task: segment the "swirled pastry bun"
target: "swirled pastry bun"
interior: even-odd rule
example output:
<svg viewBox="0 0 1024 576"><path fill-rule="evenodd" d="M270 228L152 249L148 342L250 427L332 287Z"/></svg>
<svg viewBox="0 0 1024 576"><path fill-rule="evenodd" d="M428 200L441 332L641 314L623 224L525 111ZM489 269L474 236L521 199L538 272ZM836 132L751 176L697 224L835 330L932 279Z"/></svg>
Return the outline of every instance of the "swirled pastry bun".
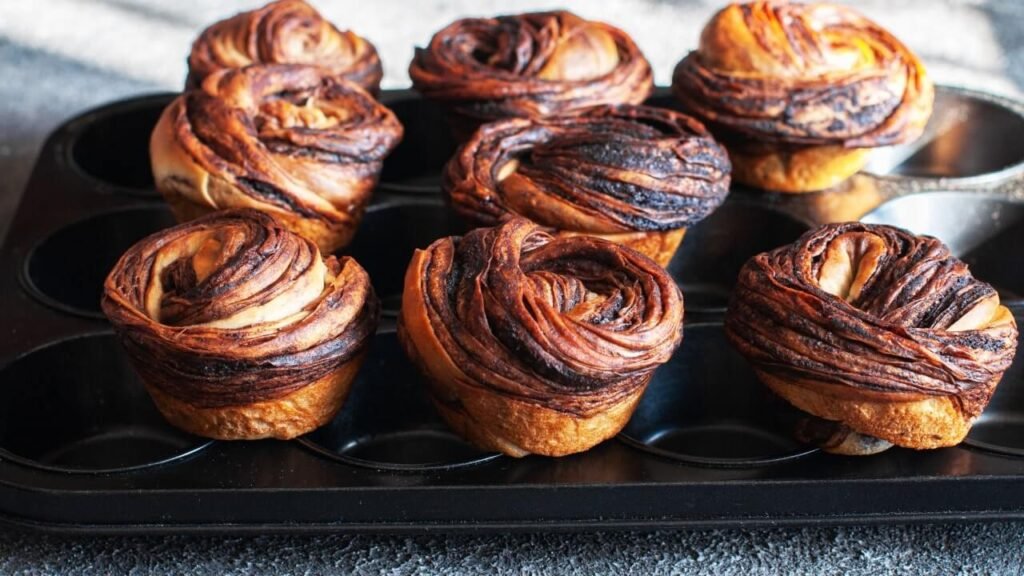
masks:
<svg viewBox="0 0 1024 576"><path fill-rule="evenodd" d="M408 71L414 87L427 98L438 101L448 109L457 138L464 139L481 123L511 117L532 118L567 112L599 104L642 103L654 89L650 65L630 37L623 31L603 23L587 21L569 12L555 11L458 20L435 34L426 48L418 48Z"/></svg>
<svg viewBox="0 0 1024 576"><path fill-rule="evenodd" d="M311 6L302 0L278 0L258 9L241 13L207 27L194 42L188 60L189 71L187 87L198 88L207 76L224 69L240 68L253 64L306 64L320 67L330 74L357 84L372 94L377 94L382 76L382 67L377 51L371 43L350 31L341 31L325 19Z"/></svg>
<svg viewBox="0 0 1024 576"><path fill-rule="evenodd" d="M685 107L708 125L730 150L736 182L783 192L804 192L824 189L842 182L865 165L870 148L912 141L921 135L932 109L934 89L921 61L892 34L848 7L824 3L802 4L776 0L731 4L716 14L703 30L698 49L684 58L674 71L673 90Z"/></svg>
<svg viewBox="0 0 1024 576"><path fill-rule="evenodd" d="M427 377L437 409L454 430L482 448L518 457L530 454L557 456L584 451L619 432L628 420L656 368L670 359L682 338L683 298L672 278L652 260L631 249L593 237L553 237L525 219L515 218L494 228L479 228L462 237L446 237L415 253L407 271L397 334L411 359Z"/></svg>
<svg viewBox="0 0 1024 576"><path fill-rule="evenodd" d="M402 138L403 129L393 113L355 84L326 74L322 68L294 65L260 65L214 73L205 80L201 89L184 92L164 110L150 138L150 157L156 185L180 222L226 208L254 208L270 213L288 229L316 242L323 253L329 254L349 243L362 217L386 157Z"/></svg>
<svg viewBox="0 0 1024 576"><path fill-rule="evenodd" d="M272 217L255 210L226 210L151 235L127 250L105 281L102 306L160 412L174 425L193 434L219 439L293 438L325 424L337 413L361 364L379 317L379 303L365 271L352 258L323 258L315 244L282 228Z"/></svg>
<svg viewBox="0 0 1024 576"><path fill-rule="evenodd" d="M533 119L511 119L485 124L458 150L446 167L442 186L459 216L476 226L492 226L516 216L525 217L559 235L593 235L634 248L666 267L688 229L721 205L729 191L730 165L726 152L697 120L673 111L639 105L596 106L580 113Z"/></svg>
<svg viewBox="0 0 1024 576"><path fill-rule="evenodd" d="M972 277L965 263L955 258L939 240L888 226L846 223L825 225L806 234L795 243L754 257L742 268L724 324L728 339L751 363L765 385L794 406L814 416L839 423L855 434L882 440L882 445L842 433L826 449L842 453L870 453L891 444L921 450L958 444L987 405L1003 373L1010 365L1018 345L1015 320L991 286Z"/></svg>

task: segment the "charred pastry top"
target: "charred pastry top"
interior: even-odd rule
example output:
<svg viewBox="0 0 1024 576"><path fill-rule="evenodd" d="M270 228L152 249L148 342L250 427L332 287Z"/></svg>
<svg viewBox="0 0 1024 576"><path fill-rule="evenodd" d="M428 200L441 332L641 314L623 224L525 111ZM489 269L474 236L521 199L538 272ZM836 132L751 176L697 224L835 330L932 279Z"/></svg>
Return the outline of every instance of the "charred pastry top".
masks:
<svg viewBox="0 0 1024 576"><path fill-rule="evenodd" d="M370 186L352 187L351 181L375 180L385 158L401 139L404 130L392 112L354 84L326 74L320 68L295 65L273 65L220 71L207 78L201 89L186 92L170 105L173 136L190 157L208 172L226 180L240 192L269 209L342 225L353 222L353 207L365 205ZM211 203L207 197L198 202Z"/></svg>
<svg viewBox="0 0 1024 576"><path fill-rule="evenodd" d="M234 406L280 398L328 374L365 349L376 327L380 308L366 272L350 257L323 259L315 244L280 227L272 217L252 209L223 211L150 235L124 253L105 281L102 308L134 359L144 381L177 399L199 407Z"/></svg>
<svg viewBox="0 0 1024 576"><path fill-rule="evenodd" d="M473 223L490 226L519 214L545 226L579 232L602 233L676 229L693 225L717 208L728 194L731 167L725 151L697 120L673 111L643 106L598 106L579 114L536 119L510 119L486 124L457 152L445 170L443 187L458 212Z"/></svg>
<svg viewBox="0 0 1024 576"><path fill-rule="evenodd" d="M525 219L516 218L498 227L476 229L465 236L440 239L416 256L424 259L413 298L422 302L422 309L403 310L403 320L407 314L425 314L432 334L467 384L559 411L587 416L616 403L646 384L655 368L668 360L682 340L683 298L672 278L652 260L628 248L592 237L553 237ZM414 361L423 361L413 350Z"/></svg>
<svg viewBox="0 0 1024 576"><path fill-rule="evenodd" d="M191 88L198 87L207 76L222 69L241 68L251 64L307 64L322 67L330 74L341 77L359 85L371 93L377 93L382 76L382 67L377 51L371 43L350 31L341 31L303 0L278 0L258 9L241 13L207 27L194 42L188 60L189 72L187 86Z"/></svg>
<svg viewBox="0 0 1024 576"><path fill-rule="evenodd" d="M1003 372L1009 367L1016 349L1017 329L1013 318L991 286L972 277L966 264L951 255L947 247L935 238L915 235L894 227L856 223L829 224L806 233L796 243L754 257L742 268L725 323L728 338L759 370L809 388L827 386L833 394L858 399L909 401L934 396L954 397L964 415L975 418L984 408Z"/></svg>
<svg viewBox="0 0 1024 576"><path fill-rule="evenodd" d="M887 31L850 8L825 3L801 4L778 1L760 1L729 5L717 14L704 28L698 49L679 62L674 74L673 91L686 107L716 130L735 139L753 138L760 142L796 145L840 145L848 147L877 147L913 140L920 135L931 112L934 89L919 58Z"/></svg>
<svg viewBox="0 0 1024 576"><path fill-rule="evenodd" d="M482 121L511 117L537 117L604 103L642 103L653 89L652 71L649 64L633 41L625 32L607 24L587 21L569 12L558 11L458 20L435 34L427 48L417 50L409 70L414 87L427 97L448 102L459 114Z"/></svg>

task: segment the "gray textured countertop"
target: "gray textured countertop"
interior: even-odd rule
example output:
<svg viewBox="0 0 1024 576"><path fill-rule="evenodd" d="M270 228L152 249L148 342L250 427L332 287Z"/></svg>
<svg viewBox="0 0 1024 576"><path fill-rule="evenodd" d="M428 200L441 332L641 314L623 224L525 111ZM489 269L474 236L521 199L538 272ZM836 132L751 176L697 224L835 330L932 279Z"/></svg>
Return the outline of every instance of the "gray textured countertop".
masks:
<svg viewBox="0 0 1024 576"><path fill-rule="evenodd" d="M865 574L900 573L985 574L1024 574L1024 523L986 523L982 524L674 532L402 537L391 536L139 537L56 537L0 532L0 573L141 574L145 573L230 574L261 572L276 574L367 573L564 573L568 574L700 572L722 574ZM93 105L138 93L178 89L185 75L184 59L191 41L204 24L261 2L257 0L179 0L165 3L158 0L3 0L0 4L0 200L0 234L5 229L43 139L62 120ZM578 0L502 2L495 0L354 1L322 0L315 3L330 19L373 40L386 66L385 87L408 86L406 69L414 45L426 42L432 32L456 17L564 6L588 17L613 22L631 33L654 65L658 84L667 84L673 64L696 43L700 28L719 3L690 0ZM1024 3L1015 0L905 1L872 0L853 3L899 36L924 58L935 80L1019 96L1024 85Z"/></svg>

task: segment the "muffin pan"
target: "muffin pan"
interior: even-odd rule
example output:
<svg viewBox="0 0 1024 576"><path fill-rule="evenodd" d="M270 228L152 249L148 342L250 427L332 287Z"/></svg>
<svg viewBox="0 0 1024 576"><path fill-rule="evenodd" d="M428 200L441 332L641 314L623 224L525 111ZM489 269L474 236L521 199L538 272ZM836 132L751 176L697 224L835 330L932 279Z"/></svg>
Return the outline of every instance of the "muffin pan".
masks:
<svg viewBox="0 0 1024 576"><path fill-rule="evenodd" d="M0 316L5 319L0 351L0 519L25 528L70 532L339 531L493 530L616 527L732 526L998 518L1024 518L1024 357L1008 371L988 410L962 446L927 452L894 449L874 457L850 458L825 454L791 440L792 414L758 384L747 364L725 343L720 322L738 269L750 255L790 242L815 223L863 217L942 237L1021 314L1024 290L1016 248L1024 227L1024 148L1014 136L1024 125L1022 107L1013 101L961 89L940 88L934 123L916 146L880 152L868 170L834 190L794 197L736 188L719 211L690 230L669 269L685 292L687 316L683 345L671 362L656 373L632 420L620 435L585 453L562 458L513 458L480 452L454 435L437 417L420 376L403 354L393 331L406 265L413 250L462 229L440 198L440 169L455 148L439 109L408 91L384 92L381 99L396 111L406 128L405 141L386 162L377 193L348 252L369 271L386 315L344 408L330 424L295 441L210 442L175 431L159 418L98 309L104 275L130 243L173 222L152 186L145 152L150 128L172 95L158 95L117 102L71 120L52 134L42 152L0 255ZM664 89L650 103L674 107Z"/></svg>

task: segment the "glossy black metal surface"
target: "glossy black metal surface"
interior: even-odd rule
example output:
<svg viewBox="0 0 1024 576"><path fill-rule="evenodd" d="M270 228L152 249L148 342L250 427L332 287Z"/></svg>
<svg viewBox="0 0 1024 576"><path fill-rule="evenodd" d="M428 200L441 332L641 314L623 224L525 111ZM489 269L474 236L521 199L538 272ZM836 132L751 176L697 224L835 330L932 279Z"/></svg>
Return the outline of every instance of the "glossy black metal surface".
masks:
<svg viewBox="0 0 1024 576"><path fill-rule="evenodd" d="M494 460L499 455L482 452L449 430L434 408L421 375L406 357L393 331L378 333L342 410L331 423L307 435L301 440L307 447L349 464L384 470L431 472L449 471Z"/></svg>
<svg viewBox="0 0 1024 576"><path fill-rule="evenodd" d="M141 236L173 223L152 185L145 150L149 131L170 94L115 103L73 119L56 131L45 146L0 255L0 458L0 520L26 528L70 532L314 531L523 530L610 527L637 528L1024 518L1024 358L1017 359L965 446L925 452L896 449L865 459L805 451L791 441L746 365L721 338L720 321L737 269L748 256L791 241L815 222L862 217L936 234L967 259L978 277L992 282L1013 302L1024 293L1017 260L1021 189L1020 140L1007 138L1021 118L1019 103L966 91L941 89L936 118L959 120L912 153L858 176L835 190L792 197L738 189L715 215L690 230L670 268L687 296L687 337L673 361L658 372L625 434L584 453L560 459L489 457L463 444L437 420L418 376L397 345L393 329L406 264L413 250L461 229L440 200L438 171L454 148L440 111L406 91L383 93L406 127L406 140L388 161L373 203L349 251L368 269L389 314L344 409L331 424L295 442L199 443L163 426L117 347L97 306L101 281L121 251ZM651 103L673 106L662 89Z"/></svg>
<svg viewBox="0 0 1024 576"><path fill-rule="evenodd" d="M744 359L727 344L721 324L692 323L684 329L684 344L670 361L657 371L634 414L620 436L632 445L665 457L696 464L727 467L750 467L781 463L812 454L817 450L795 441L782 403L768 393Z"/></svg>
<svg viewBox="0 0 1024 576"><path fill-rule="evenodd" d="M0 371L4 400L0 405L0 458L60 473L90 472L109 473L136 470L169 463L195 454L211 442L179 431L164 421L135 375L120 346L109 333L66 339L27 353Z"/></svg>

